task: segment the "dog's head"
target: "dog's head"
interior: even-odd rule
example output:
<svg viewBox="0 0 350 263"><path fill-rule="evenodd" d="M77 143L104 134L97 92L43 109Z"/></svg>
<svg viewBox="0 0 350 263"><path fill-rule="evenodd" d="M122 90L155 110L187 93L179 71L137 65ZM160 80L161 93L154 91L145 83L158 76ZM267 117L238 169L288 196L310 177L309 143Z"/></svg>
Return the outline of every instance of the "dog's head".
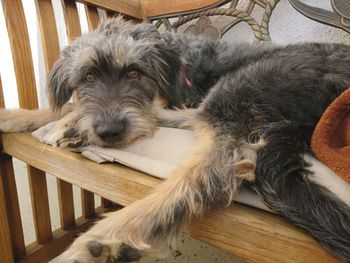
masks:
<svg viewBox="0 0 350 263"><path fill-rule="evenodd" d="M60 58L49 73L48 80L48 93L51 106L54 110L59 110L71 97L75 90L77 97L78 110L77 125L78 131L88 135L88 142L104 146L122 147L129 144L138 138L152 134L156 128L156 114L155 109L158 105L159 99L167 101L169 106L180 107L182 99L180 90L182 63L181 57L161 41L157 41L142 39L125 34L106 34L96 31L80 38L63 51Z"/></svg>

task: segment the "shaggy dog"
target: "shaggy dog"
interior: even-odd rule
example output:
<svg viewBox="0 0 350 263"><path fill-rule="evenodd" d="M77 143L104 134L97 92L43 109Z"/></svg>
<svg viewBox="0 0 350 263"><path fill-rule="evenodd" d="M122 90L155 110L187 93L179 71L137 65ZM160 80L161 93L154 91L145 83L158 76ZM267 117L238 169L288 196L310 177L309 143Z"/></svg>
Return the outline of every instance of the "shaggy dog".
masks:
<svg viewBox="0 0 350 263"><path fill-rule="evenodd" d="M159 124L174 127L184 127L195 130L198 141L191 158L178 169L150 195L117 212L111 214L77 239L61 257L61 262L88 262L133 261L150 252L161 243L167 247L178 235L182 223L192 216L200 216L222 199L229 204L242 181L256 179L249 184L263 199L266 205L315 237L330 253L347 262L350 258L350 208L329 191L315 182L302 154L310 152L310 138L316 124L328 105L350 85L350 47L342 44L302 44L283 46L268 44L249 44L235 45L222 41L213 42L207 39L186 37L180 34L166 33L161 34L150 24L133 25L118 18L101 25L97 30L78 39L64 50L48 76L48 93L52 108L58 112L68 102L74 90L79 100L73 111L60 121L53 142L62 145L71 144L70 139L111 147L123 147L144 136L151 136ZM28 130L55 118L54 114L41 113L47 119L33 118L30 123L21 122L16 112L1 112L0 129L4 131ZM40 112L27 112L26 118L32 114L40 117ZM160 103L170 109L160 109Z"/></svg>

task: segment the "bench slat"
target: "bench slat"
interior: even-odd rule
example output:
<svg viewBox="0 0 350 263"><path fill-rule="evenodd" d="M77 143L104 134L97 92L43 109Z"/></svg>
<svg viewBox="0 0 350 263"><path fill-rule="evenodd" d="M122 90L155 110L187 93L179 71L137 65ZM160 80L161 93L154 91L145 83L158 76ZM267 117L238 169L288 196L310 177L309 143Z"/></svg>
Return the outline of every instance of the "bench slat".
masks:
<svg viewBox="0 0 350 263"><path fill-rule="evenodd" d="M101 206L104 208L108 208L112 206L113 205L112 201L109 200L105 198L101 197Z"/></svg>
<svg viewBox="0 0 350 263"><path fill-rule="evenodd" d="M68 42L71 43L75 38L80 37L82 33L81 30L79 17L76 4L75 1L67 0L63 0L62 2L62 6L65 20Z"/></svg>
<svg viewBox="0 0 350 263"><path fill-rule="evenodd" d="M314 239L302 232L297 228L291 225L285 220L274 214L254 208L238 204L228 207L220 206L212 210L202 219L193 220L190 228L192 236L205 242L213 246L243 258L247 262L261 263L264 262L273 263L277 262L290 263L302 262L309 263L339 263L341 262L329 255L320 247Z"/></svg>
<svg viewBox="0 0 350 263"><path fill-rule="evenodd" d="M90 218L94 216L95 214L95 209L94 194L91 192L84 189L81 189L81 193L82 211L83 217L88 218Z"/></svg>
<svg viewBox="0 0 350 263"><path fill-rule="evenodd" d="M21 108L34 109L38 107L35 79L30 46L26 22L24 12L21 0L2 0L2 4L6 22L11 47L18 90L19 104Z"/></svg>
<svg viewBox="0 0 350 263"><path fill-rule="evenodd" d="M47 186L46 177L46 173L32 166L28 166L28 174L29 182L32 204L34 221L37 240L38 244L44 244L52 239L52 234L50 214L49 207Z"/></svg>
<svg viewBox="0 0 350 263"><path fill-rule="evenodd" d="M25 252L25 244L24 240L22 223L17 192L17 190L14 171L12 157L5 154L4 153L1 157L0 166L0 173L4 189L6 189L5 193L5 199L7 210L7 218L10 223L9 227L11 235L12 249L16 258L24 254Z"/></svg>
<svg viewBox="0 0 350 263"><path fill-rule="evenodd" d="M5 194L8 190L3 183L3 179L4 175L2 170L4 169L0 169L0 253L2 262L7 263L13 263L14 261L14 257L12 253L13 249L12 248L10 231L8 219L8 215L6 205L6 196ZM0 166L0 168L4 167Z"/></svg>
<svg viewBox="0 0 350 263"><path fill-rule="evenodd" d="M59 46L59 42L56 23L54 15L54 12L51 0L35 0L35 1L40 29L43 48L43 52L45 61L46 71L47 73L51 69L56 60L58 59L60 50Z"/></svg>
<svg viewBox="0 0 350 263"><path fill-rule="evenodd" d="M67 230L75 226L75 215L74 208L73 193L73 189L71 184L64 181L58 178L57 179L58 199L59 203L60 215L61 227L63 230Z"/></svg>
<svg viewBox="0 0 350 263"><path fill-rule="evenodd" d="M228 1L222 0L201 0L197 1L189 0L176 1L156 0L142 0L142 7L147 18L159 16L193 11L205 8L217 6Z"/></svg>
<svg viewBox="0 0 350 263"><path fill-rule="evenodd" d="M143 19L143 17L141 11L141 7L140 0L117 0L119 1L111 0L79 0L76 2L80 2L99 7L103 9L109 10L120 13L139 19Z"/></svg>
<svg viewBox="0 0 350 263"><path fill-rule="evenodd" d="M85 10L87 18L88 23L89 31L96 29L100 22L100 19L97 8L92 6L86 5L85 6Z"/></svg>

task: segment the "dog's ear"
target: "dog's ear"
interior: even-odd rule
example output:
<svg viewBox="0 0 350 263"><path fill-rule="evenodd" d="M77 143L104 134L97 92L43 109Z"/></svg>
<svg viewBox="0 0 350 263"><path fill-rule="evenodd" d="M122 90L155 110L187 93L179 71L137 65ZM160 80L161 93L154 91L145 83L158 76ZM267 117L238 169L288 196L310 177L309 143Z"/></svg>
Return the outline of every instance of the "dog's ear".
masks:
<svg viewBox="0 0 350 263"><path fill-rule="evenodd" d="M169 47L163 43L158 43L153 46L152 59L151 63L156 77L159 85L159 95L168 101L168 106L182 108L182 97L183 95L181 89L182 84L184 60L181 58L180 54L173 49Z"/></svg>
<svg viewBox="0 0 350 263"><path fill-rule="evenodd" d="M64 104L68 102L71 97L73 93L74 88L70 85L71 55L71 51L69 47L62 52L60 59L54 64L47 77L47 92L49 100L50 106L54 111L59 111Z"/></svg>

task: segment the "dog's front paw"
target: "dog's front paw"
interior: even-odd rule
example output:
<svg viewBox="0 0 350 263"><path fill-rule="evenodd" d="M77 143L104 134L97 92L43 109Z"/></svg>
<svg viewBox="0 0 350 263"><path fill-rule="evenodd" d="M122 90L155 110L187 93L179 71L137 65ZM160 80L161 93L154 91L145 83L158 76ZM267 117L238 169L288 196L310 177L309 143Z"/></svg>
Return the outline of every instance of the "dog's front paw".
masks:
<svg viewBox="0 0 350 263"><path fill-rule="evenodd" d="M39 136L41 141L47 144L58 147L63 148L67 147L70 148L77 148L88 145L87 144L87 134L83 132L81 133L74 128L75 123L63 123L59 122L55 124L54 128L53 128L43 136L42 137L38 135Z"/></svg>
<svg viewBox="0 0 350 263"><path fill-rule="evenodd" d="M58 147L67 147L70 142L73 146L76 142L81 140L79 135L75 128L69 127L60 127L60 125L56 124L54 128L50 131L46 133L43 137L40 138L42 142L44 142L47 144Z"/></svg>
<svg viewBox="0 0 350 263"><path fill-rule="evenodd" d="M72 148L77 148L82 147L87 145L87 137L86 133L79 133L74 127L63 132L61 132L62 136L56 137L52 143L56 146L58 147L65 148L65 147Z"/></svg>
<svg viewBox="0 0 350 263"><path fill-rule="evenodd" d="M73 245L59 257L58 262L67 263L106 263L129 262L136 262L142 257L142 253L138 250L118 240L107 240L102 237L94 236L83 235L73 243Z"/></svg>

